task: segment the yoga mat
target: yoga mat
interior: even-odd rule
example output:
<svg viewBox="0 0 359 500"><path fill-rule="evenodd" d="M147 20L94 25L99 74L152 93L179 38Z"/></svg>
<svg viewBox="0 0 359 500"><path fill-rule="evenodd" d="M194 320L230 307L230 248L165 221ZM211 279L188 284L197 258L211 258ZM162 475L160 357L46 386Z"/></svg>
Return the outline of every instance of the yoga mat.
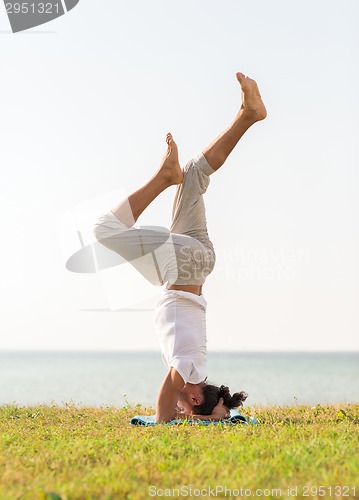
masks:
<svg viewBox="0 0 359 500"><path fill-rule="evenodd" d="M258 423L257 419L253 417L246 417L242 415L236 410L230 410L231 416L227 419L219 421L201 420L195 420L197 419L190 420L176 419L169 422L164 425L176 425L181 424L185 422L190 425L196 424L197 425L209 425L223 423L228 425L241 424L245 425ZM137 415L130 420L130 424L136 426L149 426L160 425L155 422L155 415L147 416L139 416Z"/></svg>

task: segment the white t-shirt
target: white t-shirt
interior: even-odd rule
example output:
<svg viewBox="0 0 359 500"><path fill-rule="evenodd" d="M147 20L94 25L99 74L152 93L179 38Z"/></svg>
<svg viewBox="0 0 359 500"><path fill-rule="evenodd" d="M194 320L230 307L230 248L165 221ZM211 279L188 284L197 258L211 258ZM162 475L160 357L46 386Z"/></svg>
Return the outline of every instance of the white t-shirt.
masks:
<svg viewBox="0 0 359 500"><path fill-rule="evenodd" d="M156 307L155 318L155 325L160 341L162 353L162 358L166 366L175 368L183 379L185 383L189 382L195 384L202 382L206 379L206 351L206 313L207 303L203 296L180 290L170 290L164 289L161 294Z"/></svg>

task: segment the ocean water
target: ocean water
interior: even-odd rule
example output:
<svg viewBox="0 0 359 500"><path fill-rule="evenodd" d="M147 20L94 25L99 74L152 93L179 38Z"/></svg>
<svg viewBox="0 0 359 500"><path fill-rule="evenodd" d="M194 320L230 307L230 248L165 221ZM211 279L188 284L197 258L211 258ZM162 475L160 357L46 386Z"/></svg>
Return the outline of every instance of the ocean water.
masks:
<svg viewBox="0 0 359 500"><path fill-rule="evenodd" d="M0 352L0 405L15 402L20 405L55 404L62 406L67 402L81 405L122 407L128 403L135 404L154 405L161 382L166 372L159 352ZM257 405L326 404L353 402L359 403L359 353L339 353L231 352L208 352L208 380L219 385L224 384L229 386L232 392L245 390L249 395L245 406Z"/></svg>

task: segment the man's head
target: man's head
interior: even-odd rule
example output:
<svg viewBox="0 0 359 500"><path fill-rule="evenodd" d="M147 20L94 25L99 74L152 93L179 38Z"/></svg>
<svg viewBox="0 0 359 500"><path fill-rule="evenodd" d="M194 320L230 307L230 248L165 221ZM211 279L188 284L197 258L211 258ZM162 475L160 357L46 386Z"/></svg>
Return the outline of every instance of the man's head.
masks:
<svg viewBox="0 0 359 500"><path fill-rule="evenodd" d="M187 382L183 388L179 395L178 402L177 404L180 410L188 414L193 413L193 407L197 405L201 405L204 400L203 390L205 386L205 381L198 384L192 384Z"/></svg>
<svg viewBox="0 0 359 500"><path fill-rule="evenodd" d="M179 396L178 405L186 413L191 413L201 415L211 415L213 410L219 402L220 398L223 398L225 406L229 409L235 408L242 406L248 395L245 391L231 395L228 387L221 385L220 387L203 382L199 384L191 384L187 383L184 387Z"/></svg>

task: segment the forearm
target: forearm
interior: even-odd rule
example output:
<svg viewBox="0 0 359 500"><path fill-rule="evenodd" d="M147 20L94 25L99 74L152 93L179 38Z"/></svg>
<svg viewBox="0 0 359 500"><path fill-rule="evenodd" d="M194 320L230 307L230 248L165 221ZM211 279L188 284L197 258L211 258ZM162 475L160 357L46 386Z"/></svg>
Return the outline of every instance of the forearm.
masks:
<svg viewBox="0 0 359 500"><path fill-rule="evenodd" d="M211 414L207 415L187 414L183 412L176 412L176 418L181 419L196 420L200 420L219 421L227 419L230 417L230 412L229 408L224 405L224 399L220 398L217 404L213 409Z"/></svg>
<svg viewBox="0 0 359 500"><path fill-rule="evenodd" d="M168 422L174 419L176 414L176 410L178 398L180 391L183 387L184 383L182 379L175 369L171 368L165 378L160 389L156 409L156 423Z"/></svg>
<svg viewBox="0 0 359 500"><path fill-rule="evenodd" d="M214 414L208 415L199 415L180 413L176 413L175 418L177 419L196 420L204 420L219 421L224 419L225 417L222 418L217 415L212 415Z"/></svg>
<svg viewBox="0 0 359 500"><path fill-rule="evenodd" d="M158 423L165 422L169 422L175 418L175 411L178 397L178 393L174 394L171 390L161 389L157 402L156 411L156 422Z"/></svg>

